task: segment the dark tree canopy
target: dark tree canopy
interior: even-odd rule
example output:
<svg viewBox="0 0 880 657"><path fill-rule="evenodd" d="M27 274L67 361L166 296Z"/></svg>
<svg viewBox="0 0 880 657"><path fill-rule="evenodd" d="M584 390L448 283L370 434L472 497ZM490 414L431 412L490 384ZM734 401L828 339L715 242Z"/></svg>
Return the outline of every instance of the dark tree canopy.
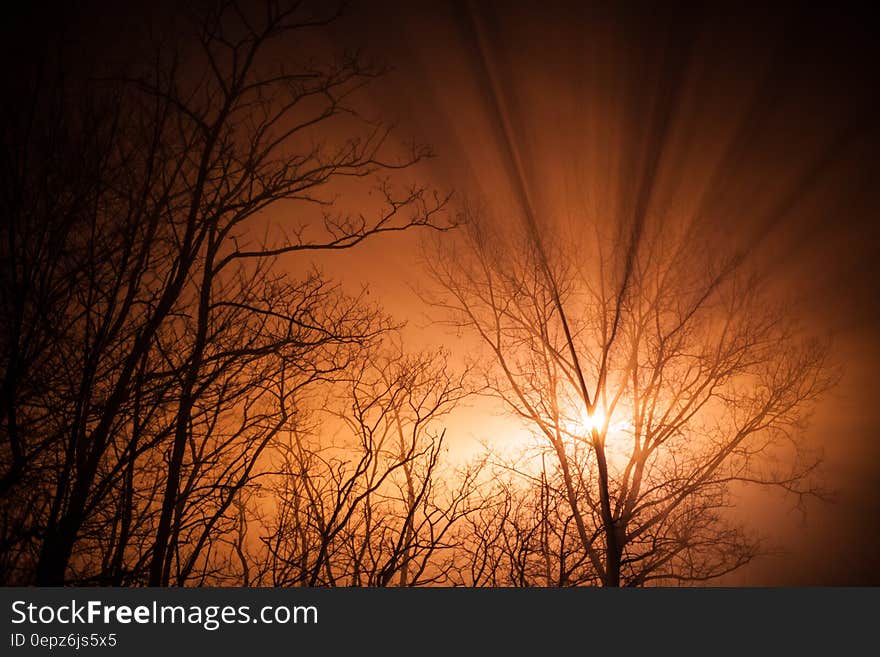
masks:
<svg viewBox="0 0 880 657"><path fill-rule="evenodd" d="M802 429L812 407L835 380L826 345L807 340L746 254L719 249L700 220L648 211L649 189L628 200L636 217L579 217L577 225L561 226L535 212L495 220L466 206L453 215L450 195L418 182L417 165L433 153L364 111L363 90L386 72L321 37L340 12L321 3L223 2L177 12L163 39L124 62L111 57L94 71L78 62L61 39L9 76L16 101L0 108L0 539L0 583L21 585L470 586L631 586L704 582L736 570L761 553L761 541L727 514L739 485L777 486L797 496L820 493L814 473L820 457L805 448ZM443 350L408 343L401 325L367 294L323 273L315 256L353 249L405 230L435 236L423 263L436 287L426 298L464 339ZM535 442L523 445L519 459L489 450L461 466L448 459L447 420L465 400L490 395L527 426ZM665 127L668 117L659 109L645 132ZM649 140L647 160L657 162L660 138Z"/></svg>
<svg viewBox="0 0 880 657"><path fill-rule="evenodd" d="M739 482L777 486L802 495L820 492L811 476L820 456L805 448L802 423L815 400L834 382L826 345L804 339L784 310L771 305L765 282L751 272L740 253L724 256L705 239L700 222L653 216L636 230L602 230L603 222L579 240L548 221L540 228L507 216L501 226L475 214L455 247L444 246L428 255L439 293L431 299L453 325L478 337L487 349L482 383L543 441L542 467L509 465L531 484L506 484L497 517L483 515L473 531L479 541L499 544L494 532L505 538L504 558L521 561L506 583L635 585L709 580L741 567L758 553L758 544L745 528L731 525L723 510L731 504L731 489Z"/></svg>

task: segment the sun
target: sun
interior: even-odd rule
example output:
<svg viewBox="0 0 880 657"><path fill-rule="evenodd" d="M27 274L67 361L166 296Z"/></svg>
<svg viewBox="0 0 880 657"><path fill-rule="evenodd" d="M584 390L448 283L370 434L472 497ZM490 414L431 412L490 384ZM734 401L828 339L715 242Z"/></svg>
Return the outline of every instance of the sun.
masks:
<svg viewBox="0 0 880 657"><path fill-rule="evenodd" d="M605 422L605 412L600 408L596 408L591 414L585 411L580 416L576 424L577 431L585 436L590 435L595 430L600 431L604 428Z"/></svg>
<svg viewBox="0 0 880 657"><path fill-rule="evenodd" d="M585 410L579 413L574 421L571 425L571 434L582 437L588 437L592 434L594 430L606 436L606 438L620 434L625 434L633 430L633 425L630 421L624 420L611 421L602 407L596 407L591 414Z"/></svg>

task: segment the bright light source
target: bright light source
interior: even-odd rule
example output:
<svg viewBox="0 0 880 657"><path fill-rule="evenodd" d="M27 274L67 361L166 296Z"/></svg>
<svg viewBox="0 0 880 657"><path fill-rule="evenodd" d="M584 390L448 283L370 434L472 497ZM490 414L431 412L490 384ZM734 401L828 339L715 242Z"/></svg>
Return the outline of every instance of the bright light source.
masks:
<svg viewBox="0 0 880 657"><path fill-rule="evenodd" d="M606 418L605 411L597 407L591 415L583 411L575 424L575 433L584 437L591 435L594 429L601 432L605 428ZM609 422L607 428L606 433L612 433L632 430L632 423L625 420L614 422Z"/></svg>
<svg viewBox="0 0 880 657"><path fill-rule="evenodd" d="M597 407L591 415L585 412L582 414L578 423L578 430L585 435L588 435L592 433L594 429L601 431L605 422L605 413Z"/></svg>

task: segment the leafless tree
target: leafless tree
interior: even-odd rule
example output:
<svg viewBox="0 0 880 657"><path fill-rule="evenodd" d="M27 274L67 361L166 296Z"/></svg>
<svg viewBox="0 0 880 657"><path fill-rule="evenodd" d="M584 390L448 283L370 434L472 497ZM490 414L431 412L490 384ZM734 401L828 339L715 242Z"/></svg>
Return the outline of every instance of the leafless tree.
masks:
<svg viewBox="0 0 880 657"><path fill-rule="evenodd" d="M517 457L507 456L501 460L489 450L490 461L486 464L484 472L492 475L473 492L477 499L471 505L477 510L468 516L460 526L454 542L457 546L451 579L458 586L522 587L543 586L555 587L592 585L599 582L586 557L576 530L576 524L559 479L559 468L547 461L548 454L525 448Z"/></svg>
<svg viewBox="0 0 880 657"><path fill-rule="evenodd" d="M349 54L317 61L292 55L282 61L271 48L302 38L334 19L336 11L268 1L262 6L223 2L194 19L195 39L161 51L139 72L107 76L69 87L50 77L26 86L4 143L3 346L3 442L0 454L5 581L57 584L72 581L163 584L186 582L237 512L236 503L266 448L282 429L290 429L299 389L344 367L349 344L369 341L389 326L382 316L300 264L301 278L284 279L270 268L274 259L321 250L349 249L372 236L419 226L445 229L445 198L419 186L400 186L381 176L406 168L430 154L425 148L394 149L387 127L359 116L352 105L354 93L381 72ZM381 202L354 214L337 206L339 181L374 180ZM269 207L281 221L268 221Z"/></svg>
<svg viewBox="0 0 880 657"><path fill-rule="evenodd" d="M771 303L766 284L739 253L727 254L709 240L702 221L676 221L660 214L620 230L598 221L571 230L553 223L512 219L501 225L475 213L457 245L446 244L429 252L427 261L439 289L427 296L455 327L477 337L486 348L485 385L543 441L546 468L511 466L521 472L520 482L501 492L495 517L480 515L473 532L480 542L466 559L473 580L493 582L504 560L509 564L505 584L598 582L606 586L705 581L735 570L754 557L760 544L725 513L737 483L777 486L801 495L818 492L812 473L819 455L807 449L801 426L812 404L834 379L826 345L802 338L794 321ZM573 532L577 539L577 552L567 549ZM552 556L552 568L540 562ZM582 562L590 572L576 572Z"/></svg>
<svg viewBox="0 0 880 657"><path fill-rule="evenodd" d="M316 437L294 433L286 451L272 497L275 512L262 537L269 556L265 561L271 564L267 582L273 585L420 586L446 583L458 545L451 539L457 525L473 512L479 467L455 469L441 463L445 431L438 422L469 392L464 377L451 375L443 352L408 357L396 346L355 365L335 398L325 401L326 416ZM336 440L329 440L332 423L338 424Z"/></svg>

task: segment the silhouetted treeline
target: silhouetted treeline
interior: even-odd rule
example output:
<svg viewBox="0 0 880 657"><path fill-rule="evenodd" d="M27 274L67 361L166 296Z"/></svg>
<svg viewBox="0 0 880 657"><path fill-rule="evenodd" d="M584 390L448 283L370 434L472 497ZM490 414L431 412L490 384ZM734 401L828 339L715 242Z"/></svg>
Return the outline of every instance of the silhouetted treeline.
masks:
<svg viewBox="0 0 880 657"><path fill-rule="evenodd" d="M67 72L62 50L48 52L19 76L15 103L4 104L2 174L2 439L0 571L6 583L181 584L214 576L218 544L245 527L241 507L270 459L303 425L300 400L313 385L343 378L393 327L379 309L350 296L309 266L288 264L293 257L318 250L347 249L372 236L413 227L445 228L444 199L420 187L400 187L376 174L409 166L429 153L421 147L395 153L386 145L387 127L353 117L347 98L379 72L344 53L316 62L302 53L282 61L270 49L333 20L333 10L270 4L218 5L187 22L192 38L130 63L124 71L99 71L88 77ZM372 214L336 209L332 182L370 177L383 198Z"/></svg>
<svg viewBox="0 0 880 657"><path fill-rule="evenodd" d="M742 257L705 259L695 226L623 217L616 238L568 245L557 238L551 224L512 217L501 229L476 212L450 218L449 197L401 178L431 151L392 143L388 127L358 114L357 91L382 72L312 36L337 16L323 6L269 3L223 3L179 16L185 37L105 71L76 72L62 43L15 70L3 108L0 178L0 583L25 585L502 586L636 585L704 581L739 568L759 553L759 545L724 516L733 484L747 482L813 494L813 456L802 453L799 430L804 411L830 383L824 346L801 344L785 317L764 305L760 281L744 275ZM437 292L426 295L441 317L485 346L485 356L455 368L447 352L408 349L395 322L364 294L353 295L312 265L314 253L350 249L388 232L413 229L441 235L424 256ZM444 418L469 395L491 395L524 423L534 440L519 454L488 452L462 466L447 457Z"/></svg>

